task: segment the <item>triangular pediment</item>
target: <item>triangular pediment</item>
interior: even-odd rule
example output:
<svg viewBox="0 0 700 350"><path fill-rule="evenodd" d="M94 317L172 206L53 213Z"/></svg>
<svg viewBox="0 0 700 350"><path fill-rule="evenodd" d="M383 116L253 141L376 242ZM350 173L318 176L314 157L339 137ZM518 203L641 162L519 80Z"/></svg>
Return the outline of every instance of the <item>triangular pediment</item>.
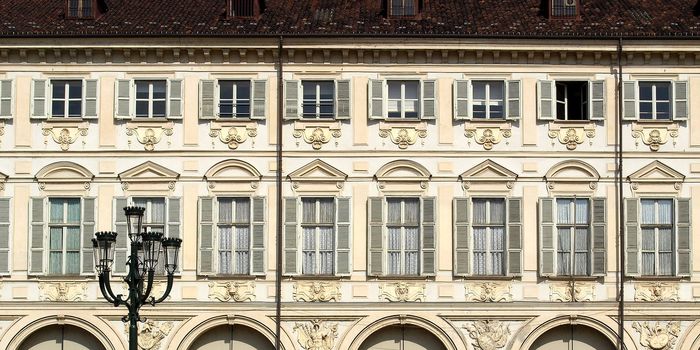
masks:
<svg viewBox="0 0 700 350"><path fill-rule="evenodd" d="M679 172L665 164L659 161L654 161L629 175L629 179L634 182L678 182L684 180L685 176Z"/></svg>
<svg viewBox="0 0 700 350"><path fill-rule="evenodd" d="M313 161L290 173L288 177L294 181L345 181L347 174L319 159Z"/></svg>
<svg viewBox="0 0 700 350"><path fill-rule="evenodd" d="M485 160L485 161L471 168L460 175L460 180L465 181L513 181L517 178L517 174L491 160Z"/></svg>
<svg viewBox="0 0 700 350"><path fill-rule="evenodd" d="M132 182L137 181L175 181L179 176L179 174L165 167L150 161L148 161L123 172L118 175L120 180Z"/></svg>
<svg viewBox="0 0 700 350"><path fill-rule="evenodd" d="M81 182L90 181L95 177L92 173L81 165L67 161L62 161L50 164L44 167L37 173L36 178L39 182L45 183L50 182Z"/></svg>

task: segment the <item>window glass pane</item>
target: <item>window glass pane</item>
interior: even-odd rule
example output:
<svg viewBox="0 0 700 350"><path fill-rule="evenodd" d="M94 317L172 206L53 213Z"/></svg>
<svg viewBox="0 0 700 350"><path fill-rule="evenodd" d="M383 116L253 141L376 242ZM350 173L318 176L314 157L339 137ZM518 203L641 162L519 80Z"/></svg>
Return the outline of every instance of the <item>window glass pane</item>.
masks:
<svg viewBox="0 0 700 350"><path fill-rule="evenodd" d="M655 253L653 252L643 252L642 255L642 274L645 275L654 275L655 273Z"/></svg>
<svg viewBox="0 0 700 350"><path fill-rule="evenodd" d="M491 199L490 202L490 224L501 224L505 223L505 201L501 199Z"/></svg>
<svg viewBox="0 0 700 350"><path fill-rule="evenodd" d="M480 119L486 118L486 106L484 105L479 105L475 103L473 106L473 117L478 119L482 118Z"/></svg>
<svg viewBox="0 0 700 350"><path fill-rule="evenodd" d="M49 203L50 207L49 222L54 223L60 223L64 222L64 200L58 199L50 199Z"/></svg>
<svg viewBox="0 0 700 350"><path fill-rule="evenodd" d="M220 102L219 107L219 117L232 117L233 115L233 104L230 102L226 103Z"/></svg>
<svg viewBox="0 0 700 350"><path fill-rule="evenodd" d="M82 82L78 81L72 81L68 83L69 87L69 98L72 99L80 99L82 96Z"/></svg>
<svg viewBox="0 0 700 350"><path fill-rule="evenodd" d="M659 253L659 273L657 274L664 276L668 276L673 275L673 253Z"/></svg>
<svg viewBox="0 0 700 350"><path fill-rule="evenodd" d="M149 107L148 101L136 101L135 106L135 112L136 116L141 117L148 117L148 105Z"/></svg>
<svg viewBox="0 0 700 350"><path fill-rule="evenodd" d="M247 251L250 246L250 231L248 226L244 226L242 227L236 227L235 232L235 241L236 245L235 246L237 251Z"/></svg>
<svg viewBox="0 0 700 350"><path fill-rule="evenodd" d="M80 199L74 198L66 200L67 206L67 222L76 223L80 223L81 209L80 203Z"/></svg>
<svg viewBox="0 0 700 350"><path fill-rule="evenodd" d="M658 214L659 212L658 223L660 224L664 224L668 225L672 224L673 220L673 204L672 200L658 200Z"/></svg>
<svg viewBox="0 0 700 350"><path fill-rule="evenodd" d="M668 83L656 83L656 100L669 100L670 98L670 84Z"/></svg>
<svg viewBox="0 0 700 350"><path fill-rule="evenodd" d="M656 106L657 110L656 119L666 120L670 119L670 102L657 102Z"/></svg>
<svg viewBox="0 0 700 350"><path fill-rule="evenodd" d="M389 228L388 231L387 244L387 248L391 250L397 250L401 249L401 229L399 228Z"/></svg>
<svg viewBox="0 0 700 350"><path fill-rule="evenodd" d="M331 224L335 222L335 207L333 198L323 198L319 200L319 215L320 217L318 222Z"/></svg>
<svg viewBox="0 0 700 350"><path fill-rule="evenodd" d="M575 208L576 224L588 224L589 222L588 218L589 214L589 208L588 210L589 201L586 199L576 199Z"/></svg>
<svg viewBox="0 0 700 350"><path fill-rule="evenodd" d="M219 209L218 207L219 221L221 223L233 223L232 216L233 202L232 198L218 198Z"/></svg>
<svg viewBox="0 0 700 350"><path fill-rule="evenodd" d="M418 250L419 248L419 233L418 228L406 228L405 230L406 234L406 238L405 247L406 250Z"/></svg>
<svg viewBox="0 0 700 350"><path fill-rule="evenodd" d="M68 110L69 116L73 117L77 117L81 116L82 102L83 101L69 101L68 108L69 106Z"/></svg>
<svg viewBox="0 0 700 350"><path fill-rule="evenodd" d="M396 199L387 199L388 215L388 223L401 223L401 201Z"/></svg>
<svg viewBox="0 0 700 350"><path fill-rule="evenodd" d="M584 275L588 275L588 252L576 252L574 256L574 261L575 267L574 271L575 275L584 276Z"/></svg>
<svg viewBox="0 0 700 350"><path fill-rule="evenodd" d="M652 100L652 85L647 83L639 83L639 99L641 100L645 100L647 101Z"/></svg>
<svg viewBox="0 0 700 350"><path fill-rule="evenodd" d="M166 81L154 81L152 82L153 90L153 98L156 99L165 99L166 97Z"/></svg>
<svg viewBox="0 0 700 350"><path fill-rule="evenodd" d="M571 199L556 199L557 207L557 224L572 224L571 205Z"/></svg>
<svg viewBox="0 0 700 350"><path fill-rule="evenodd" d="M641 215L640 220L641 224L651 224L655 223L655 204L653 200L641 200Z"/></svg>
<svg viewBox="0 0 700 350"><path fill-rule="evenodd" d="M320 98L326 100L333 100L334 98L334 82L330 81L325 81L323 82L319 82L320 90Z"/></svg>
<svg viewBox="0 0 700 350"><path fill-rule="evenodd" d="M491 230L492 237L491 240L491 250L494 251L503 251L505 246L505 231L504 227L492 227Z"/></svg>
<svg viewBox="0 0 700 350"><path fill-rule="evenodd" d="M315 210L316 208L316 198L302 198L302 223L317 223Z"/></svg>
<svg viewBox="0 0 700 350"><path fill-rule="evenodd" d="M164 101L154 101L153 104L153 112L152 112L154 117L164 117L166 114L166 102Z"/></svg>
<svg viewBox="0 0 700 350"><path fill-rule="evenodd" d="M139 99L148 99L149 97L149 82L147 81L135 81L136 93L136 98Z"/></svg>
<svg viewBox="0 0 700 350"><path fill-rule="evenodd" d="M162 199L151 199L151 210L150 223L165 223L165 200L161 198Z"/></svg>
<svg viewBox="0 0 700 350"><path fill-rule="evenodd" d="M317 84L311 81L305 81L303 84L303 98L305 103L314 103L312 102L316 100L316 92Z"/></svg>
<svg viewBox="0 0 700 350"><path fill-rule="evenodd" d="M232 247L232 227L219 227L219 272L223 274L228 274L232 273L232 263L231 259L232 255L231 251Z"/></svg>
<svg viewBox="0 0 700 350"><path fill-rule="evenodd" d="M400 99L401 97L401 82L397 81L389 81L387 82L388 90L388 98L391 99Z"/></svg>
<svg viewBox="0 0 700 350"><path fill-rule="evenodd" d="M473 231L473 248L475 252L480 251L485 251L486 249L486 228L474 228Z"/></svg>
<svg viewBox="0 0 700 350"><path fill-rule="evenodd" d="M641 102L639 103L640 109L640 119L652 119L652 112L653 112L652 108L652 103L650 102Z"/></svg>
<svg viewBox="0 0 700 350"><path fill-rule="evenodd" d="M406 199L404 203L405 207L405 211L404 222L407 224L418 224L420 216L419 209L419 200L415 199Z"/></svg>
<svg viewBox="0 0 700 350"><path fill-rule="evenodd" d="M472 92L474 100L484 100L486 97L486 82L474 81L472 84L473 92Z"/></svg>
<svg viewBox="0 0 700 350"><path fill-rule="evenodd" d="M401 253L399 252L389 252L388 255L387 262L388 274L391 275L397 275L401 273Z"/></svg>
<svg viewBox="0 0 700 350"><path fill-rule="evenodd" d="M486 224L488 219L487 216L487 212L486 205L487 201L483 199L473 199L473 220L474 224Z"/></svg>
<svg viewBox="0 0 700 350"><path fill-rule="evenodd" d="M63 273L62 268L62 252L58 251L59 252L50 252L49 255L49 273L52 274L61 274Z"/></svg>
<svg viewBox="0 0 700 350"><path fill-rule="evenodd" d="M67 227L66 230L66 250L79 250L80 248L80 227Z"/></svg>
<svg viewBox="0 0 700 350"><path fill-rule="evenodd" d="M251 96L250 91L250 82L248 81L237 81L236 84L237 100L250 100Z"/></svg>
<svg viewBox="0 0 700 350"><path fill-rule="evenodd" d="M503 82L489 82L489 90L490 100L503 100Z"/></svg>
<svg viewBox="0 0 700 350"><path fill-rule="evenodd" d="M49 230L49 249L52 250L62 250L63 246L63 228L61 227L51 227Z"/></svg>
<svg viewBox="0 0 700 350"><path fill-rule="evenodd" d="M235 223L248 223L250 220L250 209L249 200L245 198L236 198Z"/></svg>
<svg viewBox="0 0 700 350"><path fill-rule="evenodd" d="M233 93L234 83L231 81L219 81L219 96L220 100L229 100L233 99Z"/></svg>
<svg viewBox="0 0 700 350"><path fill-rule="evenodd" d="M495 104L490 105L490 118L503 118L504 114L503 107L503 103L504 102L500 101Z"/></svg>
<svg viewBox="0 0 700 350"><path fill-rule="evenodd" d="M80 252L74 252L76 251L72 252L67 252L66 255L66 269L65 274L79 274L80 272Z"/></svg>
<svg viewBox="0 0 700 350"><path fill-rule="evenodd" d="M575 233L575 249L578 251L584 251L588 250L589 242L589 229L587 228L576 228Z"/></svg>
<svg viewBox="0 0 700 350"><path fill-rule="evenodd" d="M332 251L334 248L334 233L332 227L321 227L318 229L319 235L319 249L321 250Z"/></svg>
<svg viewBox="0 0 700 350"><path fill-rule="evenodd" d="M54 101L56 100L52 101L52 116L57 116L61 117L65 115L65 102L63 101Z"/></svg>
<svg viewBox="0 0 700 350"><path fill-rule="evenodd" d="M65 81L52 81L52 97L55 98L65 98Z"/></svg>
<svg viewBox="0 0 700 350"><path fill-rule="evenodd" d="M569 228L559 228L558 231L558 250L567 252L571 250L571 243L570 239L571 233L571 229Z"/></svg>
<svg viewBox="0 0 700 350"><path fill-rule="evenodd" d="M645 228L643 229L642 230L642 250L646 250L653 251L656 249L655 236L655 230L652 228Z"/></svg>

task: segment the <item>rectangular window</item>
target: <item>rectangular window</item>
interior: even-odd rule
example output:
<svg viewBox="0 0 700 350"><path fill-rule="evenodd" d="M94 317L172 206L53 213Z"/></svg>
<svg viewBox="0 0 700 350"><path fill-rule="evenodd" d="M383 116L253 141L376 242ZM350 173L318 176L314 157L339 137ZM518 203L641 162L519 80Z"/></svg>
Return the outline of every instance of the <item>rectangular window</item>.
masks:
<svg viewBox="0 0 700 350"><path fill-rule="evenodd" d="M334 198L302 198L302 219L301 223L302 235L302 274L311 275L334 275L335 247L335 213L336 211Z"/></svg>
<svg viewBox="0 0 700 350"><path fill-rule="evenodd" d="M483 199L479 198L473 200L473 271L474 275L505 275L505 270L504 266L505 254L506 228L505 199Z"/></svg>
<svg viewBox="0 0 700 350"><path fill-rule="evenodd" d="M415 16L417 11L416 6L416 0L389 0L390 4L391 4L390 9L389 16Z"/></svg>
<svg viewBox="0 0 700 350"><path fill-rule="evenodd" d="M588 104L589 98L588 93L589 87L587 81L556 81L556 120L588 120L589 107Z"/></svg>
<svg viewBox="0 0 700 350"><path fill-rule="evenodd" d="M473 97L472 107L473 111L473 118L486 119L504 119L504 85L503 81L472 81Z"/></svg>
<svg viewBox="0 0 700 350"><path fill-rule="evenodd" d="M419 118L420 112L420 82L416 80L407 81L401 80L387 80L388 94L388 118L411 119L415 119Z"/></svg>
<svg viewBox="0 0 700 350"><path fill-rule="evenodd" d="M245 198L238 197L234 198L218 198L218 243L219 273L223 274L246 275L250 273L250 241L251 237L250 214L250 198Z"/></svg>
<svg viewBox="0 0 700 350"><path fill-rule="evenodd" d="M671 105L672 95L670 82L639 82L639 118L643 120L671 120Z"/></svg>
<svg viewBox="0 0 700 350"><path fill-rule="evenodd" d="M91 18L94 16L93 11L93 0L67 0L67 18Z"/></svg>
<svg viewBox="0 0 700 350"><path fill-rule="evenodd" d="M674 273L674 251L675 247L674 224L674 211L672 199L641 199L641 216L640 220L642 237L642 275L672 276Z"/></svg>
<svg viewBox="0 0 700 350"><path fill-rule="evenodd" d="M229 0L230 12L230 17L251 17L255 16L255 0Z"/></svg>
<svg viewBox="0 0 700 350"><path fill-rule="evenodd" d="M81 221L81 204L79 198L49 198L49 260L48 273L52 275L74 275L80 273L80 267L81 231L80 227Z"/></svg>
<svg viewBox="0 0 700 350"><path fill-rule="evenodd" d="M165 198L160 197L158 198L151 198L139 197L137 198L133 198L133 205L146 208L145 209L142 226L145 231L158 232L166 234L165 226L166 222L166 209Z"/></svg>
<svg viewBox="0 0 700 350"><path fill-rule="evenodd" d="M551 6L551 17L555 18L559 18L576 17L577 15L577 9L576 5L578 0L550 0Z"/></svg>
<svg viewBox="0 0 700 350"><path fill-rule="evenodd" d="M557 258L557 275L567 276L565 275L585 276L589 275L590 253L589 245L590 239L590 211L588 199L572 198L559 198L556 200Z"/></svg>
<svg viewBox="0 0 700 350"><path fill-rule="evenodd" d="M51 88L52 96L51 100L52 106L52 117L82 117L83 91L83 84L82 80L51 80Z"/></svg>
<svg viewBox="0 0 700 350"><path fill-rule="evenodd" d="M219 80L219 117L226 118L250 118L251 114L251 84L249 80Z"/></svg>
<svg viewBox="0 0 700 350"><path fill-rule="evenodd" d="M419 198L387 198L387 273L390 275L418 275L420 272L419 265L420 245L420 202Z"/></svg>
<svg viewBox="0 0 700 350"><path fill-rule="evenodd" d="M303 96L302 105L302 118L334 118L334 113L335 83L332 81L312 81L304 80L302 83Z"/></svg>
<svg viewBox="0 0 700 350"><path fill-rule="evenodd" d="M135 80L135 116L149 118L166 116L166 106L167 84L166 80Z"/></svg>

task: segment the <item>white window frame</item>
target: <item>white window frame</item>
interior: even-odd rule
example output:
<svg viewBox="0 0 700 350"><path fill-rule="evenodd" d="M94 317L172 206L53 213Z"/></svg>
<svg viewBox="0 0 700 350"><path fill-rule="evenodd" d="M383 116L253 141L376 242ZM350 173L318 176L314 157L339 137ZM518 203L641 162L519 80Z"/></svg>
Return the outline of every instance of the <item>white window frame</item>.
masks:
<svg viewBox="0 0 700 350"><path fill-rule="evenodd" d="M337 217L337 201L335 197L323 196L302 196L299 201L301 216L300 214L299 228L298 230L300 238L299 250L301 253L301 275L332 276L336 274L337 243L336 245L337 235L336 229ZM328 252L320 249L320 240L319 227L332 228L332 268L330 273L320 272L320 264L321 252ZM308 272L304 271L304 257L307 250L304 246L304 230L311 227L314 228L314 272ZM333 222L320 222L320 214L321 200L331 200L333 207L333 214L334 218ZM304 222L304 206L303 204L305 200L314 200L314 211L315 215L314 222Z"/></svg>
<svg viewBox="0 0 700 350"><path fill-rule="evenodd" d="M471 216L469 231L469 236L471 249L470 256L472 271L472 275L479 276L507 276L507 258L508 250L507 243L508 235L507 208L508 202L507 198L501 197L474 197L470 199L471 204L470 208L471 212L467 214ZM476 224L476 219L474 215L475 211L475 201L487 201L487 211L486 215L490 222L490 213L491 203L499 200L503 202L503 223L499 226L503 226L503 248L501 252L503 256L501 269L503 273L497 274L493 272L492 247L492 232L491 228L497 226L492 223L480 224ZM477 227L486 227L486 252L486 274L477 274L476 269L475 256L476 250L474 242L475 235L474 230Z"/></svg>
<svg viewBox="0 0 700 350"><path fill-rule="evenodd" d="M564 196L554 198L555 209L554 213L558 213L559 200L567 200L570 207L570 214L573 218L573 222L566 224L559 223L558 215L556 215L554 224L555 230L553 233L557 243L555 246L556 258L557 276L564 276L579 277L592 275L591 261L592 257L592 248L590 243L593 235L592 224L592 201L590 197ZM587 255L585 270L587 274L576 274L576 270L575 259L576 253L581 252L576 250L576 230L584 228L588 231L586 242L587 247L585 251ZM567 273L560 273L561 265L560 267L559 253L560 255L559 231L560 228L569 228L569 272ZM585 224L576 223L576 201L584 199L587 203L587 219Z"/></svg>
<svg viewBox="0 0 700 350"><path fill-rule="evenodd" d="M215 197L216 209L216 222L215 226L216 230L214 245L215 256L214 257L216 274L223 275L246 276L251 275L251 267L252 251L251 247L252 241L252 220L251 216L252 208L252 198L245 196L219 196ZM248 218L246 223L240 222L222 223L220 220L220 214L221 207L220 203L222 199L227 200L232 200L232 209L231 218L235 220L236 208L236 204L240 201L244 200L248 202ZM231 265L227 267L231 270L228 272L224 272L221 265L220 254L222 251L220 243L221 237L221 233L220 229L222 226L231 227ZM248 226L248 247L242 249L236 245L235 234L235 228ZM236 262L235 255L237 251L248 251L248 271L241 273L237 272L239 268Z"/></svg>
<svg viewBox="0 0 700 350"><path fill-rule="evenodd" d="M640 248L640 261L641 265L640 272L641 276L676 276L677 249L676 216L676 204L673 198L667 197L642 197L639 202ZM661 265L659 256L662 252L660 249L660 238L659 230L664 228L670 229L671 235L671 245L670 250L662 253L670 253L671 259L670 274L660 274L660 269ZM670 224L663 224L659 223L659 201L669 201L671 204L671 217ZM654 201L654 223L643 223L643 207L642 203L646 201ZM644 250L644 229L654 228L654 250ZM645 253L654 253L654 274L646 274L644 270L644 261L643 257Z"/></svg>
<svg viewBox="0 0 700 350"><path fill-rule="evenodd" d="M420 120L422 115L421 107L422 91L421 80L417 79L387 79L386 82L386 120ZM415 83L417 88L417 97L414 99L407 99L405 95L406 93L406 83ZM415 113L416 117L406 117L406 110L405 106L407 101L414 102L416 107ZM389 94L392 84L400 84L399 88L400 90L400 97L397 99L392 99ZM401 107L399 111L400 115L399 117L393 117L389 115L392 113L397 113L390 110L391 101L396 101Z"/></svg>
<svg viewBox="0 0 700 350"><path fill-rule="evenodd" d="M422 207L421 198L418 196L393 196L385 198L386 208L386 220L384 224L387 231L385 236L386 242L384 246L384 255L387 269L386 276L421 276L421 267L422 261L421 257L422 247L422 224L421 219ZM412 251L407 250L406 245L406 227L417 227L417 247L415 250L417 257L416 266L417 270L415 274L406 272L406 253ZM408 224L404 222L405 218L405 203L407 200L416 201L418 204L418 220L414 226ZM389 201L401 200L401 204L400 223L391 223L389 220ZM397 250L389 249L389 229L397 227L401 229L400 248ZM390 272L389 255L392 252L398 252L400 257L400 271L398 274Z"/></svg>
<svg viewBox="0 0 700 350"><path fill-rule="evenodd" d="M565 80L561 79L554 81L554 94L553 98L555 102L555 111L554 109L555 120L560 121L590 121L590 108L589 104L591 100L590 92L591 86L591 81L587 80ZM585 98L581 98L581 113L585 113L585 118L579 119L570 119L569 114L569 86L564 83L579 82L586 84L582 88L585 92ZM560 102L558 95L558 90L561 85L564 89L564 100ZM558 111L558 107L560 104L564 104L564 115L561 120Z"/></svg>
<svg viewBox="0 0 700 350"><path fill-rule="evenodd" d="M216 117L223 120L238 119L250 119L252 114L253 104L253 81L249 79L217 79L216 82L215 101L216 113ZM239 83L248 83L248 88L249 98L247 99L248 107L248 111L247 116L243 115L239 116L237 111L238 107L238 100L244 101L237 98ZM222 83L232 83L232 94L231 98L223 99L221 95L221 87ZM231 116L222 116L221 107L222 100L230 101L232 108L232 112Z"/></svg>
<svg viewBox="0 0 700 350"><path fill-rule="evenodd" d="M50 116L53 118L82 118L84 114L84 95L85 81L82 79L50 79L49 89L48 93L50 93L50 107L51 111ZM69 98L70 82L76 82L80 83L80 97L76 98ZM63 82L64 90L64 98L54 98L53 93L55 82ZM76 101L80 103L80 113L77 115L69 116L69 106L71 102L76 102ZM53 105L54 101L59 101L64 103L64 108L63 115L54 114L54 110Z"/></svg>
<svg viewBox="0 0 700 350"><path fill-rule="evenodd" d="M169 99L168 92L169 92L167 79L136 79L133 84L134 108L134 118L166 118L168 115L168 107ZM155 99L153 96L153 86L155 82L163 82L165 89L165 95L163 99ZM138 85L144 83L148 83L148 98L138 98ZM153 106L155 102L164 102L164 108L163 115L154 116L153 111ZM146 116L140 115L137 114L138 107L139 102L146 102L148 106L148 112Z"/></svg>
<svg viewBox="0 0 700 350"><path fill-rule="evenodd" d="M667 80L641 80L637 82L638 95L637 106L639 118L640 121L669 121L673 120L674 114L674 110L673 81ZM659 119L657 116L657 103L668 103L669 107L668 114L668 118L664 119ZM658 84L666 84L668 88L668 100L657 100L657 95ZM651 85L652 91L651 100L642 100L641 95L642 85ZM651 103L652 107L651 118L642 118L641 107L642 103Z"/></svg>
<svg viewBox="0 0 700 350"><path fill-rule="evenodd" d="M81 197L73 197L53 196L47 198L46 203L47 210L46 221L47 231L46 241L45 270L47 275L54 276L76 276L81 274L82 258L82 246L83 234L82 230L83 216L83 205ZM77 228L79 233L79 246L77 252L79 257L78 266L78 272L66 273L66 260L68 251L66 246L67 240L67 227ZM54 250L51 249L51 228L62 227L61 270L60 274L51 272L51 254ZM51 223L51 208L52 200L62 201L63 211L63 222L55 223ZM67 222L68 214L68 206L66 200L77 200L79 204L79 212L80 218L78 222L72 223Z"/></svg>
<svg viewBox="0 0 700 350"><path fill-rule="evenodd" d="M302 119L310 119L333 120L336 116L335 114L337 94L334 80L317 80L310 79L306 80L301 80L300 101L301 99L301 112L300 114ZM307 101L304 97L304 89L310 84L315 86L315 96L314 100L307 103ZM321 83L325 83L329 85L332 90L331 93L332 96L330 100L325 100L321 99ZM321 115L321 104L327 104L330 102L331 108L331 113L328 115ZM304 113L304 107L308 104L315 104L315 110L314 114L308 114Z"/></svg>
<svg viewBox="0 0 700 350"><path fill-rule="evenodd" d="M472 97L471 110L473 120L505 120L506 118L506 87L505 81L501 80L473 80L471 83L472 92L471 90ZM491 99L490 95L491 95L492 84L501 84L500 90L501 88L502 97L500 100L500 104L502 109L501 113L501 117L492 117L491 106L495 106L498 105L499 100L495 99ZM476 89L475 83L484 83L484 99L478 99L474 98ZM485 117L476 117L474 107L480 105L485 105Z"/></svg>

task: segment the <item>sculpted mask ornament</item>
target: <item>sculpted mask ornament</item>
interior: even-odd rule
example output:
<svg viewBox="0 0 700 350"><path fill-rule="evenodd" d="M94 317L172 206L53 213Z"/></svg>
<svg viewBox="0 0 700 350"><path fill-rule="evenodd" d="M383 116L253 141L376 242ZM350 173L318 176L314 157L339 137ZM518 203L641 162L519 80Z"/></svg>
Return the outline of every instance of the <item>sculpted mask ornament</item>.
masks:
<svg viewBox="0 0 700 350"><path fill-rule="evenodd" d="M319 320L313 320L309 323L296 323L294 330L298 335L298 341L304 350L331 350L338 335L337 331L338 327L338 323L331 323Z"/></svg>
<svg viewBox="0 0 700 350"><path fill-rule="evenodd" d="M295 301L316 302L320 302L339 301L341 297L340 286L337 282L321 282L316 281L312 282L297 282L294 286L293 298Z"/></svg>
<svg viewBox="0 0 700 350"><path fill-rule="evenodd" d="M634 322L632 326L640 335L640 345L650 350L670 350L674 348L677 339L680 332L680 321L675 321L669 322L664 326L659 322L651 323L646 321L642 323L638 322Z"/></svg>
<svg viewBox="0 0 700 350"><path fill-rule="evenodd" d="M658 151L661 145L666 144L668 141L669 137L673 139L673 143L675 144L675 140L678 136L678 124L655 124L651 125L647 124L639 124L635 123L632 127L632 135L635 140L637 146L640 140L646 145L648 145L651 151Z"/></svg>
<svg viewBox="0 0 700 350"><path fill-rule="evenodd" d="M45 122L42 127L42 134L45 136L51 136L55 143L59 144L62 151L67 151L72 143L73 144L80 136L86 137L88 133L88 123L82 123L76 126L70 127L55 127Z"/></svg>
<svg viewBox="0 0 700 350"><path fill-rule="evenodd" d="M380 299L385 299L392 302L420 302L424 301L426 297L425 290L425 283L417 283L397 282L395 283L388 283L380 286Z"/></svg>
<svg viewBox="0 0 700 350"><path fill-rule="evenodd" d="M395 125L388 123L380 123L380 127L379 136L383 138L388 138L401 149L406 149L411 145L415 144L418 138L425 139L427 136L426 125L423 123L419 124Z"/></svg>
<svg viewBox="0 0 700 350"><path fill-rule="evenodd" d="M161 126L140 126L127 122L126 131L127 136L135 136L138 142L144 145L144 149L148 151L153 151L156 144L160 143L163 135L172 136L173 132L173 123L169 122Z"/></svg>
<svg viewBox="0 0 700 350"><path fill-rule="evenodd" d="M465 296L467 302L508 302L512 300L512 296L510 292L510 285L506 283L486 282L482 283L467 283L465 286L466 292Z"/></svg>
<svg viewBox="0 0 700 350"><path fill-rule="evenodd" d="M311 145L314 150L318 150L322 148L323 145L331 141L332 138L339 139L342 135L339 123L334 123L321 125L314 123L311 124L298 122L294 124L295 129L292 135L296 138L302 138L307 143Z"/></svg>
<svg viewBox="0 0 700 350"><path fill-rule="evenodd" d="M649 302L668 301L678 301L678 284L656 282L652 282L650 283L640 283L635 285L635 301L645 301Z"/></svg>
<svg viewBox="0 0 700 350"><path fill-rule="evenodd" d="M39 284L39 289L41 297L41 300L52 301L81 301L86 299L87 283L69 282L44 282Z"/></svg>
<svg viewBox="0 0 700 350"><path fill-rule="evenodd" d="M491 150L495 144L500 143L503 139L511 137L510 123L503 123L499 125L488 125L476 123L465 123L465 136L469 139L473 139L477 144L482 145L485 150Z"/></svg>
<svg viewBox="0 0 700 350"><path fill-rule="evenodd" d="M591 283L586 283L570 281L562 284L550 284L550 297L551 301L568 302L576 302L593 301L594 295L595 285Z"/></svg>
<svg viewBox="0 0 700 350"><path fill-rule="evenodd" d="M468 330L470 337L474 340L473 343L474 347L483 350L494 350L502 348L506 346L510 332L508 326L496 320L485 320L481 321L476 321L463 327Z"/></svg>
<svg viewBox="0 0 700 350"><path fill-rule="evenodd" d="M245 142L249 137L254 138L257 134L257 124L253 123L242 125L219 125L211 122L209 136L213 138L218 138L221 142L225 144L232 150L237 149L239 145ZM212 140L213 145L214 140Z"/></svg>
<svg viewBox="0 0 700 350"><path fill-rule="evenodd" d="M158 322L151 320L147 320L146 322L140 323L138 331L138 348L141 350L156 350L160 349L162 340L167 337L174 325L173 322ZM126 333L128 331L128 324L125 324Z"/></svg>
<svg viewBox="0 0 700 350"><path fill-rule="evenodd" d="M222 283L214 282L209 282L209 298L212 300L218 300L223 302L228 301L242 302L249 301L253 301L255 298L254 282L251 281L247 282L231 282Z"/></svg>
<svg viewBox="0 0 700 350"><path fill-rule="evenodd" d="M561 144L565 145L568 150L575 150L577 146L583 143L585 138L588 138L590 143L592 144L592 140L595 136L595 124L591 123L581 125L571 126L569 125L562 127L564 125L553 122L549 124L548 136L552 139L552 145L557 139Z"/></svg>

